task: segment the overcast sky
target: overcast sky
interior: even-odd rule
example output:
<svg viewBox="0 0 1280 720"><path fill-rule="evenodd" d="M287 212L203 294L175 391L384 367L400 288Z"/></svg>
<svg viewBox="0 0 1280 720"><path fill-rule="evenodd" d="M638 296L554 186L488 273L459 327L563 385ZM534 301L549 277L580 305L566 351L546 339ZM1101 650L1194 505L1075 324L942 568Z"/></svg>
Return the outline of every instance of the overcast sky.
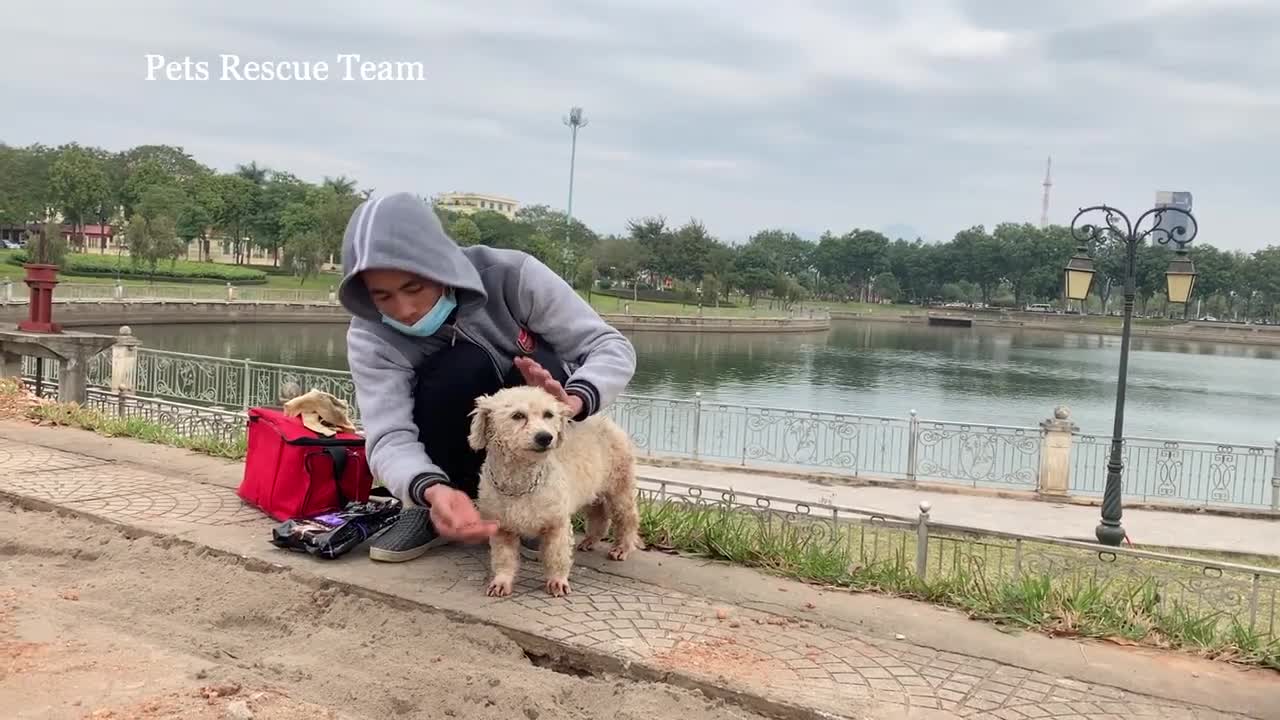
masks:
<svg viewBox="0 0 1280 720"><path fill-rule="evenodd" d="M763 227L785 227L809 236L861 227L946 239L971 224L1038 220L1046 156L1053 155L1052 222L1067 223L1081 205L1107 202L1140 213L1161 189L1191 191L1203 241L1250 251L1275 242L1280 186L1280 2L1265 0L885 0L879 2L716 0L567 0L344 2L71 2L46 0L4 4L0 80L4 93L0 140L11 144L81 142L116 150L149 143L178 145L221 171L252 160L312 180L343 173L380 192L484 191L563 208L567 197L570 134L561 119L572 105L582 105L590 124L579 135L574 214L601 232L622 231L628 218L660 213L675 223L698 217L721 238L736 241ZM327 61L328 82L221 80L221 53L251 60ZM423 64L424 81L343 81L340 54ZM147 81L147 53L209 63L209 80Z"/></svg>

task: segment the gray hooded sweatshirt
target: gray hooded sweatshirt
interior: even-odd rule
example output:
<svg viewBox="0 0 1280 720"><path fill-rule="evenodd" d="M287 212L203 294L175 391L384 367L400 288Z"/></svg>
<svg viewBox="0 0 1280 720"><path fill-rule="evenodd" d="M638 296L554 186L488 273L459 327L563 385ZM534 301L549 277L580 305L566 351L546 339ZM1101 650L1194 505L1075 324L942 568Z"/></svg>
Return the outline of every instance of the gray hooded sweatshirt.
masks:
<svg viewBox="0 0 1280 720"><path fill-rule="evenodd" d="M422 504L421 491L431 483L450 480L425 452L413 420L416 370L429 355L456 342L472 342L487 352L499 379L509 372L528 332L549 344L570 368L566 391L583 399L582 418L598 412L617 398L631 380L637 362L633 344L607 323L565 282L542 262L523 252L478 246L460 248L447 234L430 205L410 193L401 193L365 201L353 212L345 232L342 253L344 275L338 290L340 302L353 315L347 335L348 357L372 472L395 496L408 503ZM404 270L453 288L458 305L452 320L431 337L406 336L384 323L358 273L370 268Z"/></svg>

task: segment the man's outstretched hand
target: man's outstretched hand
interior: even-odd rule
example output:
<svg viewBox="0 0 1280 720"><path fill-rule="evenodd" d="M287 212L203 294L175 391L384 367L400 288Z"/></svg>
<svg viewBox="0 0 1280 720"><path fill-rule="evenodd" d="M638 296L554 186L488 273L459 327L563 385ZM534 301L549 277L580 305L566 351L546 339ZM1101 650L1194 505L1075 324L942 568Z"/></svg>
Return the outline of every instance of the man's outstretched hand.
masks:
<svg viewBox="0 0 1280 720"><path fill-rule="evenodd" d="M583 402L581 398L567 393L561 384L552 376L550 372L533 359L526 357L518 357L513 361L521 373L527 385L541 387L569 407L571 411L570 417L577 417L582 410Z"/></svg>
<svg viewBox="0 0 1280 720"><path fill-rule="evenodd" d="M437 533L447 540L469 544L484 543L498 531L497 523L483 520L470 497L462 491L443 485L434 485L426 490L426 499L430 506L430 518Z"/></svg>

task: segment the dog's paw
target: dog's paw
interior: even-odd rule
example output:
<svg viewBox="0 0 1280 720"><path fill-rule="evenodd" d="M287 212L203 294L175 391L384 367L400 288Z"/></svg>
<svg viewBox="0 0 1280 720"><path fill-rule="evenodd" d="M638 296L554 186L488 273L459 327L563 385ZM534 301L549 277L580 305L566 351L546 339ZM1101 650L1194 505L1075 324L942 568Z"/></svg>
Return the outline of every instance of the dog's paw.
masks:
<svg viewBox="0 0 1280 720"><path fill-rule="evenodd" d="M497 577L487 586L486 594L490 597L506 597L512 595L513 578L507 577Z"/></svg>
<svg viewBox="0 0 1280 720"><path fill-rule="evenodd" d="M567 578L553 578L547 580L545 586L547 593L555 597L559 597L570 594L570 585Z"/></svg>
<svg viewBox="0 0 1280 720"><path fill-rule="evenodd" d="M615 544L609 552L608 557L614 561L623 561L628 558L631 551L642 549L642 545L639 540L634 540Z"/></svg>
<svg viewBox="0 0 1280 720"><path fill-rule="evenodd" d="M582 552L588 552L592 551L598 540L587 538L577 544L576 550Z"/></svg>

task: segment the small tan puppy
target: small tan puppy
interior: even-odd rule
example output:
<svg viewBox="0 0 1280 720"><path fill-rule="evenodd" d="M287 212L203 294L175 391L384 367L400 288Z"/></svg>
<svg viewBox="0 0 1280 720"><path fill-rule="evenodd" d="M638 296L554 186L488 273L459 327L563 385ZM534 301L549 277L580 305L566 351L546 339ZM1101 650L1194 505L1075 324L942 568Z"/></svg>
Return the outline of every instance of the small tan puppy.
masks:
<svg viewBox="0 0 1280 720"><path fill-rule="evenodd" d="M493 578L486 591L490 597L510 596L519 564L519 537L539 537L547 592L558 597L570 592L569 575L573 562L572 514L587 507L587 533L578 550L590 550L604 537L613 523L616 540L608 557L623 561L633 549L640 548L634 457L630 437L608 417L597 415L578 423L570 422L570 408L539 387L514 387L477 399L469 435L470 447L487 452L480 474L477 507L484 518L498 522L500 530L490 541Z"/></svg>

